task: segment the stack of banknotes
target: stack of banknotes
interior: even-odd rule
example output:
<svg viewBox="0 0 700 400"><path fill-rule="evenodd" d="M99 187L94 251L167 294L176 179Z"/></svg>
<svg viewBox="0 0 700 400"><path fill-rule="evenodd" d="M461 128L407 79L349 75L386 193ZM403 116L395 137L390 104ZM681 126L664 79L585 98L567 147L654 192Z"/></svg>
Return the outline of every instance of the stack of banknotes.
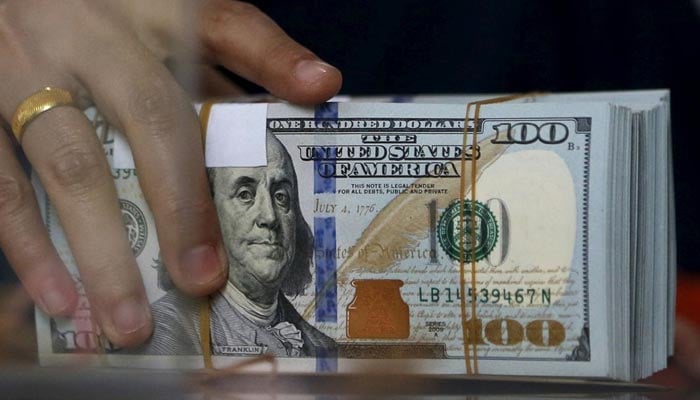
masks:
<svg viewBox="0 0 700 400"><path fill-rule="evenodd" d="M206 163L230 263L229 284L207 300L187 298L173 286L161 259L153 217L142 193L127 141L94 110L87 110L111 162L126 229L152 305L156 328L149 342L137 348L118 348L102 338L93 323L87 298L72 318L54 319L37 312L39 354L42 365L73 364L77 359L115 367L201 368L209 350L215 367L224 367L267 354L275 356L279 370L293 372L351 372L371 370L416 373L525 375L639 379L665 367L672 352L675 285L675 235L668 91L651 91L534 95L481 106L478 117L467 104L490 96L435 96L354 98L306 109L285 104L217 104L210 108L205 147ZM45 220L55 245L81 289L79 274L54 209L36 182ZM210 310L209 318L200 318L204 306Z"/></svg>

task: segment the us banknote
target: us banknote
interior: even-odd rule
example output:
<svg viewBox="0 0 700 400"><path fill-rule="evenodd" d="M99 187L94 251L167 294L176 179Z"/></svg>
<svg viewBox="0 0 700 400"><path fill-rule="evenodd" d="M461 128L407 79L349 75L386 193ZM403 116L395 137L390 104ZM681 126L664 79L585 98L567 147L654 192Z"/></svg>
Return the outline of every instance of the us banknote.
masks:
<svg viewBox="0 0 700 400"><path fill-rule="evenodd" d="M210 181L230 262L229 284L209 300L211 349L215 365L223 366L264 354L275 355L282 371L355 371L367 368L388 368L402 372L465 373L465 361L477 359L480 373L631 378L638 350L631 337L639 319L656 314L657 321L666 320L669 284L657 289L664 306L635 317L630 272L634 250L629 246L633 198L640 189L632 183L633 146L644 133L633 130L634 109L602 102L563 101L553 104L499 104L482 107L479 120L465 116L464 104L385 104L329 103L311 110L282 104L256 105L263 116L250 124L224 123L250 110L235 104L214 105L206 150ZM155 225L120 135L93 111L89 113L102 140L113 170L126 231L139 265L155 319L155 333L145 345L130 349L117 348L102 337L90 317L89 302L83 295L79 311L71 318L53 319L38 313L37 326L41 362L48 365L74 362L78 358L105 365L168 368L197 368L202 366L201 300L187 298L172 285L160 257ZM55 211L37 185L47 226L57 248L80 289L80 277ZM659 267L668 270L670 239L659 244ZM258 303L249 296L251 286L270 302ZM666 322L655 342L666 343L669 326ZM227 146L209 146L213 140L228 141ZM227 147L240 158L222 152Z"/></svg>

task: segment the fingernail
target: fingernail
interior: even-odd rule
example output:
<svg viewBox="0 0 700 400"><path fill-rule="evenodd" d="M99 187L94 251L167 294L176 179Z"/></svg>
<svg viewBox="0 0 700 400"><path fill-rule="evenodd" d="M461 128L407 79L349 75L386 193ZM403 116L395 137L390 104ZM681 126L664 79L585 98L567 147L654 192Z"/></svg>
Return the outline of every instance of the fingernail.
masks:
<svg viewBox="0 0 700 400"><path fill-rule="evenodd" d="M334 67L324 62L312 60L302 60L296 64L294 73L297 80L309 84L315 83L321 79L325 75L329 73Z"/></svg>
<svg viewBox="0 0 700 400"><path fill-rule="evenodd" d="M48 290L40 295L40 300L43 306L42 308L48 313L52 315L60 315L68 311L70 304L70 299L61 292L57 290Z"/></svg>
<svg viewBox="0 0 700 400"><path fill-rule="evenodd" d="M182 259L183 274L188 281L200 285L207 284L219 278L223 272L223 263L221 258L214 246L208 245L203 245L194 248L185 253Z"/></svg>
<svg viewBox="0 0 700 400"><path fill-rule="evenodd" d="M148 308L143 306L140 302L135 299L129 298L117 304L112 313L112 321L115 328L120 334L127 335L138 331L148 324L150 317Z"/></svg>

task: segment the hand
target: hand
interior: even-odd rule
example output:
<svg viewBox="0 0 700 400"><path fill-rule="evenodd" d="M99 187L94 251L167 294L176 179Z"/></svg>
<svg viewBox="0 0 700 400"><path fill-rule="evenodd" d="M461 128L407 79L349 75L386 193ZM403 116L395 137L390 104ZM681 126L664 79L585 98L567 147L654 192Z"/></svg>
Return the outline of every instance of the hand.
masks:
<svg viewBox="0 0 700 400"><path fill-rule="evenodd" d="M690 321L681 317L676 318L675 332L675 336L674 340L675 348L673 359L673 363L684 373L687 378L697 386L700 381L700 329L697 325Z"/></svg>
<svg viewBox="0 0 700 400"><path fill-rule="evenodd" d="M641 380L642 383L653 384L675 389L674 390L697 391L700 386L700 329L696 323L683 317L681 313L676 313L674 344L674 354L669 360L668 368L657 372L653 375Z"/></svg>
<svg viewBox="0 0 700 400"><path fill-rule="evenodd" d="M130 142L145 195L155 217L163 259L176 286L194 296L211 293L226 282L227 260L205 173L198 119L184 90L165 66L164 60L178 59L181 66L200 62L210 66L220 65L266 88L274 95L298 103L310 104L324 101L340 90L341 73L289 38L273 21L249 4L227 0L0 0L0 119L8 124L20 102L46 86L68 89L81 107L94 103L113 125L125 133ZM116 193L106 158L89 122L77 107L58 107L44 113L27 126L20 143L60 216L96 321L114 344L124 347L139 344L151 335L152 320L141 277L124 231ZM0 246L32 298L44 312L54 316L71 314L77 302L76 288L45 231L30 183L18 162L10 136L0 131ZM203 67L211 75L213 68Z"/></svg>

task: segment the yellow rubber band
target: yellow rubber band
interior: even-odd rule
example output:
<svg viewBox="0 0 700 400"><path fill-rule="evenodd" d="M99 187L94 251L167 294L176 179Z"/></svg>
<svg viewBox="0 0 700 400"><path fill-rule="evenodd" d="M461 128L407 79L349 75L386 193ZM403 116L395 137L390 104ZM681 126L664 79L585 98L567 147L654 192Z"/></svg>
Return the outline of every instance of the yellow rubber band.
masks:
<svg viewBox="0 0 700 400"><path fill-rule="evenodd" d="M468 326L467 321L466 298L464 289L466 285L464 254L464 235L459 234L460 288L463 294L460 298L461 316L464 355L467 374L478 374L477 332L476 287L476 241L471 239L471 285L471 317L472 323ZM466 185L465 178L467 151L469 117L473 107L474 111L472 138L472 145L474 150L478 144L477 134L480 123L480 110L482 105L502 103L522 98L539 96L545 93L529 93L504 96L468 103L466 108L463 132L461 164L460 205L459 232L463 232L465 219L464 200L466 196ZM471 156L471 174L470 178L471 188L471 203L473 207L476 202L476 186L478 174L477 157ZM472 238L476 238L476 214L471 209L471 219L470 234ZM471 350L470 345L468 338L471 338Z"/></svg>

